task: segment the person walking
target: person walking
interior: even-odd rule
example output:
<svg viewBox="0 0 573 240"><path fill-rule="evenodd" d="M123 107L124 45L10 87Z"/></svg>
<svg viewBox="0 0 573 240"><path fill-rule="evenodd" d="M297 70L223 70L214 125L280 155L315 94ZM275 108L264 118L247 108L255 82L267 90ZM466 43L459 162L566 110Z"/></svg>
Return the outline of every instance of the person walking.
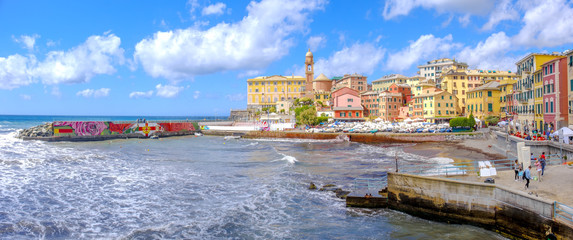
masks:
<svg viewBox="0 0 573 240"><path fill-rule="evenodd" d="M541 182L541 170L542 172L541 164L539 160L540 159L536 160L534 164L536 167L538 179L539 182Z"/></svg>
<svg viewBox="0 0 573 240"><path fill-rule="evenodd" d="M546 161L545 152L542 152L542 153L539 158L541 166L541 175L545 174L544 173L544 170L546 165Z"/></svg>
<svg viewBox="0 0 573 240"><path fill-rule="evenodd" d="M519 174L519 164L517 159L516 159L513 165L513 168L515 172L514 180L517 181L518 181L519 176L518 172Z"/></svg>
<svg viewBox="0 0 573 240"><path fill-rule="evenodd" d="M525 168L524 177L526 181L525 189L528 189L529 188L529 184L531 177L530 173L531 165L526 169Z"/></svg>

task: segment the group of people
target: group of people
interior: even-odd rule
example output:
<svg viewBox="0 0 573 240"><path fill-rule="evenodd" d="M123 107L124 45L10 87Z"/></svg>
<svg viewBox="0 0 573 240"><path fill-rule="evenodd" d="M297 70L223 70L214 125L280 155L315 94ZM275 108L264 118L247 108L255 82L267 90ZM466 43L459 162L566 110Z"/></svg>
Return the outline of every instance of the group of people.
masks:
<svg viewBox="0 0 573 240"><path fill-rule="evenodd" d="M519 181L526 180L525 189L528 189L529 187L530 180L533 179L531 175L532 164L528 166L530 167L523 169L523 164L520 164L516 159L513 168L515 172L515 181ZM542 177L544 174L545 167L546 165L546 161L545 152L541 152L543 153L537 158L534 157L533 153L531 153L531 159L532 163L535 167L537 172L537 179L540 183L542 181Z"/></svg>

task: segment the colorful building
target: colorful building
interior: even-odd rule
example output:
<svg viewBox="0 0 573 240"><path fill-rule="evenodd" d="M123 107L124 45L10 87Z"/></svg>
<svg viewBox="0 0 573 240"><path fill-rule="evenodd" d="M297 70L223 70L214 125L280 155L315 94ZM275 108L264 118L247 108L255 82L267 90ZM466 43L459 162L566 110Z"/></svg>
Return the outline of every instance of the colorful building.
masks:
<svg viewBox="0 0 573 240"><path fill-rule="evenodd" d="M425 90L431 88L435 88L435 86L436 86L434 82L430 80L421 80L419 83L413 86L411 86L412 95L415 96L422 94L424 91Z"/></svg>
<svg viewBox="0 0 573 240"><path fill-rule="evenodd" d="M483 85L468 91L467 95L467 99L466 108L468 110L467 115L473 114L474 117L483 120L489 116L500 116L500 103L499 99L501 95L499 86L501 82L497 80L495 81L490 81Z"/></svg>
<svg viewBox="0 0 573 240"><path fill-rule="evenodd" d="M537 129L541 129L543 118L542 113L544 112L543 107L543 98L539 94L542 90L543 85L539 80L536 85L535 78L539 78L539 74L542 64L551 60L561 57L561 54L557 53L552 54L536 53L532 53L523 58L516 63L517 69L517 75L519 78L513 87L513 97L517 102L517 106L515 106L517 116L513 118L520 124L520 131Z"/></svg>
<svg viewBox="0 0 573 240"><path fill-rule="evenodd" d="M364 121L363 116L364 107L361 104L361 99L358 90L352 89L348 87L343 87L332 92L333 107L334 115L334 120L345 121Z"/></svg>
<svg viewBox="0 0 573 240"><path fill-rule="evenodd" d="M408 84L392 84L388 89L389 92L394 93L399 93L401 96L402 104L403 106L407 104L407 102L411 101L412 97L412 93L411 88Z"/></svg>
<svg viewBox="0 0 573 240"><path fill-rule="evenodd" d="M499 102L500 100L500 117L504 119L508 118L513 116L513 110L512 110L516 103L514 103L513 98L513 86L517 81L517 77L518 76L514 75L510 78L504 78L499 82L500 97Z"/></svg>
<svg viewBox="0 0 573 240"><path fill-rule="evenodd" d="M404 105L402 101L402 93L397 92L382 91L384 92L379 93L380 105L380 112L379 117L386 121L394 121L399 119L400 113L400 108Z"/></svg>
<svg viewBox="0 0 573 240"><path fill-rule="evenodd" d="M427 79L435 82L437 86L441 86L440 78L442 73L452 69L456 71L459 70L464 70L468 68L468 64L461 62L457 62L454 58L453 60L448 58L444 58L430 61L428 61L427 64L417 66L419 70L418 75Z"/></svg>
<svg viewBox="0 0 573 240"><path fill-rule="evenodd" d="M567 81L568 85L567 86L568 106L568 124L569 128L573 128L573 50L570 50L566 56L567 58L567 69L568 74L567 77Z"/></svg>
<svg viewBox="0 0 573 240"><path fill-rule="evenodd" d="M368 88L367 77L359 74L347 74L340 78L337 78L339 77L333 78L333 82L332 91L346 87L353 89L359 92L360 93L366 91L367 91Z"/></svg>
<svg viewBox="0 0 573 240"><path fill-rule="evenodd" d="M568 73L567 61L567 57L562 57L547 62L543 64L541 69L543 73L542 83L543 95L542 101L544 105L543 124L540 125L544 131L548 131L560 129L562 127L568 126L568 81L567 77Z"/></svg>
<svg viewBox="0 0 573 240"><path fill-rule="evenodd" d="M438 123L442 122L446 122L453 118L457 116L456 109L456 104L457 100L454 95L446 91L440 89L434 88L430 88L425 90L418 96L414 96L412 101L413 113L412 117L418 118L422 118L430 122Z"/></svg>
<svg viewBox="0 0 573 240"><path fill-rule="evenodd" d="M388 90L389 86L393 84L406 84L409 78L403 75L399 74L390 74L392 75L387 75L379 79L373 81L372 84L372 89L373 91L377 91L379 92Z"/></svg>
<svg viewBox="0 0 573 240"><path fill-rule="evenodd" d="M412 87L416 85L422 81L426 80L426 78L421 76L416 75L416 76L411 77L406 80L406 84L410 85Z"/></svg>
<svg viewBox="0 0 573 240"><path fill-rule="evenodd" d="M320 74L315 80L314 78L313 84L314 102L316 103L317 109L320 108L330 108L331 102L330 98L332 85L332 81L325 76L324 74Z"/></svg>
<svg viewBox="0 0 573 240"><path fill-rule="evenodd" d="M380 112L379 111L379 104L380 100L378 94L379 96L379 93L374 91L368 91L361 94L361 103L364 108L364 116L367 117L378 117Z"/></svg>
<svg viewBox="0 0 573 240"><path fill-rule="evenodd" d="M247 98L247 105L248 109L259 109L270 107L276 107L276 103L279 101L292 100L297 99L302 97L304 93L305 78L300 76L282 76L274 75L276 76L262 77L258 77L247 80L247 87L248 91Z"/></svg>

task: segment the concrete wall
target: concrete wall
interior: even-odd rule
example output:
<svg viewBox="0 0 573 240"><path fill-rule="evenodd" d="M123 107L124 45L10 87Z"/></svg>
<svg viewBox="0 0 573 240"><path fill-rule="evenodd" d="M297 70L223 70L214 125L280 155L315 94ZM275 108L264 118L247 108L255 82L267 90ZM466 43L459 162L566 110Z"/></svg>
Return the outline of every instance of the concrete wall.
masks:
<svg viewBox="0 0 573 240"><path fill-rule="evenodd" d="M517 144L519 142L524 142L526 147L530 147L531 151L535 156L539 156L543 152L547 153L545 155L560 154L563 152L563 154L569 156L568 159L570 159L573 155L573 146L552 141L529 141L513 136L509 135L509 136L505 133L497 131L493 131L496 137L496 147L503 151L506 151L509 155L516 156Z"/></svg>
<svg viewBox="0 0 573 240"><path fill-rule="evenodd" d="M388 173L388 193L389 207L398 210L429 219L458 223L464 223L476 225L498 232L506 236L524 239L544 239L547 230L551 227L554 233L564 239L571 239L573 235L572 229L564 224L552 220L553 208L553 202L549 202L518 192L491 184L468 182L396 173Z"/></svg>
<svg viewBox="0 0 573 240"><path fill-rule="evenodd" d="M98 121L57 121L52 123L53 133L54 131L54 137L76 137L99 136L115 135L138 134L145 136L149 136L157 132L171 132L196 131L196 124L189 122L171 122L167 121L163 122L147 122L143 123L139 122L120 122Z"/></svg>

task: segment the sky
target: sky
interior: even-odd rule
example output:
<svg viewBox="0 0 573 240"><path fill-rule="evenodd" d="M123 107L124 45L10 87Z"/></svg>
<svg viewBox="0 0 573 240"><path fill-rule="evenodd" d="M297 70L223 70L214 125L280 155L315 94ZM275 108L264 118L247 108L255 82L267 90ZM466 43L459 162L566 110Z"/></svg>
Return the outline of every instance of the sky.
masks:
<svg viewBox="0 0 573 240"><path fill-rule="evenodd" d="M231 109L246 109L247 79L259 76L294 75L304 76L304 58L308 48L314 53L315 77L322 73L329 77L355 73L366 75L369 82L394 73L416 76L417 66L431 60L445 57L468 63L471 69L515 70L515 62L530 53L552 53L573 49L573 2L564 0L381 0L369 1L283 0L229 1L208 0L164 1L138 0L62 1L0 0L0 115L84 115L127 116L228 116Z"/></svg>

